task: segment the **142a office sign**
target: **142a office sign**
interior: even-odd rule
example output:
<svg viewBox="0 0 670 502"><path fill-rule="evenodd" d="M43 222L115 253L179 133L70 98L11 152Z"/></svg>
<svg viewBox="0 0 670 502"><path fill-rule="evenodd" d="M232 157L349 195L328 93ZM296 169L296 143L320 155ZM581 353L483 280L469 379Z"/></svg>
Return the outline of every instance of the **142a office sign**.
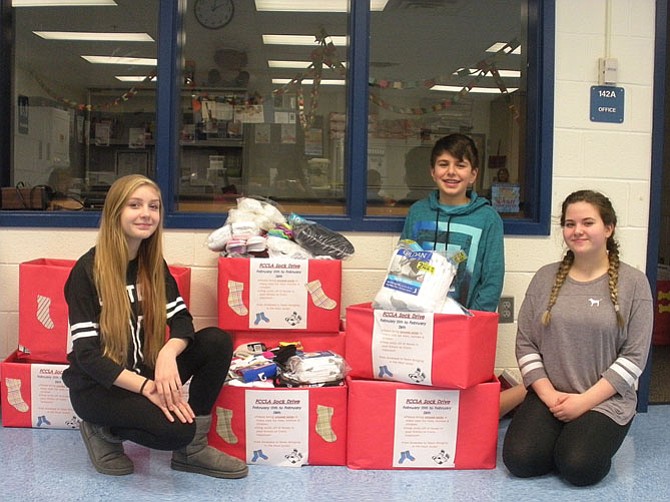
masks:
<svg viewBox="0 0 670 502"><path fill-rule="evenodd" d="M590 97L590 119L594 122L599 122L622 123L624 120L624 113L625 91L623 87L603 86L592 86Z"/></svg>

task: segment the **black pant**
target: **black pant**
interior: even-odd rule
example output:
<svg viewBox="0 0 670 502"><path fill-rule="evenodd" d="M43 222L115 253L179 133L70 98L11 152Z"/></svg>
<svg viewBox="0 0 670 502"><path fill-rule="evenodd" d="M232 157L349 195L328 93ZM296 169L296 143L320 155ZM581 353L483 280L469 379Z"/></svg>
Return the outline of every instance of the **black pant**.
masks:
<svg viewBox="0 0 670 502"><path fill-rule="evenodd" d="M97 385L86 389L70 392L70 398L74 410L81 419L96 424L110 427L112 432L120 437L151 448L161 450L176 450L189 444L195 435L195 423L182 423L177 419L173 422L168 421L162 410L142 395L114 386L110 389ZM194 339L189 345L177 358L178 369L183 383L192 377L189 389L189 404L197 416L210 414L226 377L231 362L233 350L231 336L217 327L210 327L197 332ZM152 379L154 375L145 375Z"/></svg>
<svg viewBox="0 0 670 502"><path fill-rule="evenodd" d="M534 392L529 391L523 403L517 408L505 436L502 455L505 465L513 475L520 477L540 476L555 470L569 482L578 486L592 485L603 479L609 472L612 458L621 445L630 427L632 419L625 425L619 425L602 413L591 410L572 422L563 422L555 418L546 406Z"/></svg>

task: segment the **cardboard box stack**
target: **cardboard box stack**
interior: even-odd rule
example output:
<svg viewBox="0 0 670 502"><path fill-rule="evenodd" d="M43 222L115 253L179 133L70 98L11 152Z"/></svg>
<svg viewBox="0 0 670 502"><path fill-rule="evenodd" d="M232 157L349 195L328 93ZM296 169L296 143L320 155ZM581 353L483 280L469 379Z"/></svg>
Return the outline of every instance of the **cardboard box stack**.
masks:
<svg viewBox="0 0 670 502"><path fill-rule="evenodd" d="M63 288L74 262L70 260L50 259L38 259L19 264L19 341L17 349L0 366L0 378L2 406L2 422L4 427L67 428L78 429L79 420L70 404L68 391L62 381L61 374L67 366L68 320Z"/></svg>
<svg viewBox="0 0 670 502"><path fill-rule="evenodd" d="M370 303L349 306L346 310L346 355L350 367L349 380L347 465L354 469L491 469L495 467L497 442L500 385L494 374L498 319L497 313L474 311L450 314L373 309ZM411 289L403 287L403 294Z"/></svg>
<svg viewBox="0 0 670 502"><path fill-rule="evenodd" d="M71 408L68 390L60 378L67 365L67 354L70 348L68 334L68 311L63 289L75 261L69 260L42 258L19 264L19 340L17 349L0 364L0 388L3 426L10 427L76 429L79 425L79 419ZM190 294L190 268L170 266L171 273L175 276L182 296L188 305Z"/></svg>
<svg viewBox="0 0 670 502"><path fill-rule="evenodd" d="M341 260L226 257L218 259L218 325L232 335L234 346L263 346L269 350L285 344L297 343L304 352L330 352L344 358L345 341L340 318L341 286ZM251 379L240 387L231 383L224 386L216 402L214 418L209 437L210 444L253 465L297 466L304 465L346 465L347 389L345 385L319 386L273 387L270 382L275 371L266 366L261 373L251 372Z"/></svg>

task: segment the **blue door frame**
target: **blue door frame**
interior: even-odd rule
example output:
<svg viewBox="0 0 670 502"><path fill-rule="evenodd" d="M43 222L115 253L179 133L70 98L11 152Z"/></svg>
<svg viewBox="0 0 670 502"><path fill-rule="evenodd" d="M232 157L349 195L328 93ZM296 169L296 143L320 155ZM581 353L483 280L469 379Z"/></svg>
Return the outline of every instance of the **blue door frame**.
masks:
<svg viewBox="0 0 670 502"><path fill-rule="evenodd" d="M664 163L665 121L666 65L667 34L668 30L667 21L667 0L657 0L656 5L654 80L652 139L650 191L650 204L646 264L646 273L654 295L656 287L659 251L658 244L660 237L660 216L661 212ZM651 375L651 365L653 357L653 346L645 370L640 379L638 393L638 411L646 412L648 407Z"/></svg>

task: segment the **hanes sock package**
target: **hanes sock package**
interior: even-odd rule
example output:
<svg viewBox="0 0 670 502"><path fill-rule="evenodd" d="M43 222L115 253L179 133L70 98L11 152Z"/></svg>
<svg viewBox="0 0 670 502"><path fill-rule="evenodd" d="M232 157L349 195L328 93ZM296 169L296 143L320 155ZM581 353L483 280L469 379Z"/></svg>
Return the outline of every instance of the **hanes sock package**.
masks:
<svg viewBox="0 0 670 502"><path fill-rule="evenodd" d="M427 250L417 250L402 242L396 248L391 258L386 277L382 286L376 295L373 304L374 309L416 312L435 312L441 309L447 297L449 289L457 271L457 266L440 252Z"/></svg>

